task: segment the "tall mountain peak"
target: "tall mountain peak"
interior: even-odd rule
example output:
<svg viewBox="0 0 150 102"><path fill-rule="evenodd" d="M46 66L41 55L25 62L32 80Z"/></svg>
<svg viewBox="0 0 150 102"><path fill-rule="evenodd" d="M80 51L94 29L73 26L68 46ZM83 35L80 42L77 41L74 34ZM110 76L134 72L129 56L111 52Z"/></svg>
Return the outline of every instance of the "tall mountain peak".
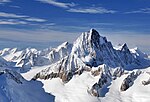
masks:
<svg viewBox="0 0 150 102"><path fill-rule="evenodd" d="M91 30L90 28L90 34L100 36L97 30L96 30L92 28Z"/></svg>
<svg viewBox="0 0 150 102"><path fill-rule="evenodd" d="M129 51L129 49L126 43L122 45L122 47L121 51Z"/></svg>
<svg viewBox="0 0 150 102"><path fill-rule="evenodd" d="M98 47L100 42L99 39L100 41L100 36L98 32L94 29L92 29L90 30L90 34L89 38L92 45L93 47L93 43L96 47Z"/></svg>
<svg viewBox="0 0 150 102"><path fill-rule="evenodd" d="M107 43L107 41L106 37L99 36L101 35L98 33L99 32L94 29L90 29L90 31L82 33L81 36L80 35L74 43L74 46L76 46L76 48L81 48L83 50L88 50L89 51L93 49L99 49L100 45L105 44L103 43Z"/></svg>

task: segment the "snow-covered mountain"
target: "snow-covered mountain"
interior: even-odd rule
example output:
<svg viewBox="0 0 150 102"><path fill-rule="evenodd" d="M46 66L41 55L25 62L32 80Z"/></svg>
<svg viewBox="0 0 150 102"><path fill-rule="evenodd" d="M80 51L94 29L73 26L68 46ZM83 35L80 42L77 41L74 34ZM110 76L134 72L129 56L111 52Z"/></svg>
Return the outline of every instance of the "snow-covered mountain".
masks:
<svg viewBox="0 0 150 102"><path fill-rule="evenodd" d="M34 77L35 79L40 77L43 78L59 77L63 79L65 78L63 77L67 77L66 80L70 80L73 75L77 73L81 73L85 70L91 70L92 67L97 67L104 64L109 67L114 68L119 67L123 69L126 69L131 70L135 68L141 68L146 67L150 65L149 60L145 59L146 55L145 57L139 50L135 50L131 52L127 46L127 44L122 45L120 49L116 49L112 46L111 42L107 41L106 37L104 37L100 36L98 32L96 30L92 29L88 32L82 33L73 44L72 47L70 54L69 51L66 51L67 54L48 68L43 70ZM58 58L57 56L56 59Z"/></svg>
<svg viewBox="0 0 150 102"><path fill-rule="evenodd" d="M28 97L28 102L31 100L37 100L34 98L39 97L35 95L41 95L41 100L36 101L52 102L55 95L55 102L110 102L131 102L129 101L138 102L149 102L150 100L149 96L150 90L146 88L148 88L150 84L150 60L147 54L141 52L138 48L130 49L128 48L127 43L117 47L113 47L112 42L108 41L106 37L101 36L95 29L91 29L90 31L82 33L73 44L68 43L70 42L65 42L55 48L48 48L43 50L39 50L32 48L28 48L23 50L19 50L16 48L6 48L0 51L0 66L3 67L1 71L0 80L2 80L1 86L8 86L3 96L2 101L4 100L16 102L16 97L12 92L17 88L16 94L21 96L19 97L24 97L21 95L25 94L25 99ZM30 90L37 90L37 94L32 95ZM22 94L18 91L25 87L29 88L21 91L25 92ZM42 81L44 90L41 89L42 86L38 86ZM53 94L48 96L44 91ZM20 99L19 101L27 102L24 100ZM5 88L1 87L2 91ZM8 89L12 89L11 91Z"/></svg>
<svg viewBox="0 0 150 102"><path fill-rule="evenodd" d="M15 64L11 65L14 67L18 67L26 69L29 69L34 66L42 66L51 64L56 62L60 60L66 56L71 52L72 44L67 43L69 42L64 42L64 43L60 45L56 48L51 48L53 49L48 48L43 50L38 50L34 48L27 48L23 50L19 50L16 48L6 48L2 50L0 50L0 56L2 56L1 59L4 59L8 61L9 62L13 62L16 64L14 65ZM4 61L0 61L2 63L4 63ZM2 64L0 64L0 65L4 65Z"/></svg>

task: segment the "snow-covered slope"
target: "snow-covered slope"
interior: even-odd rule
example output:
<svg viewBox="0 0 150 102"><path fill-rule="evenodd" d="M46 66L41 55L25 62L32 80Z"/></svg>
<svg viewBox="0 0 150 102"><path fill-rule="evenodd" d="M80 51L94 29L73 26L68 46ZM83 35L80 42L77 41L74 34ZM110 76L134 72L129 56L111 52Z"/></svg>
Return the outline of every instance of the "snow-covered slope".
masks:
<svg viewBox="0 0 150 102"><path fill-rule="evenodd" d="M3 67L10 66L10 63L5 60L4 58L0 56L0 67Z"/></svg>
<svg viewBox="0 0 150 102"><path fill-rule="evenodd" d="M42 87L42 83L41 82L33 81L27 81L18 73L14 71L6 69L2 70L0 70L0 102L34 102L32 101L37 102L53 102L54 100L54 96L51 95L45 92Z"/></svg>

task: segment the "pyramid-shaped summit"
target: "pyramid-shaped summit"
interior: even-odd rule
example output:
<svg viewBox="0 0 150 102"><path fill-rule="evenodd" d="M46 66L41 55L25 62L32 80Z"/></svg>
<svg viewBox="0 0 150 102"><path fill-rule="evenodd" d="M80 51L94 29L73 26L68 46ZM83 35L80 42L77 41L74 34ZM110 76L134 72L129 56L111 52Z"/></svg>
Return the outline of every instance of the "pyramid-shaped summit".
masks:
<svg viewBox="0 0 150 102"><path fill-rule="evenodd" d="M94 30L96 29L91 29L90 31L82 33L74 43L72 49L71 57L72 56L77 57L77 59L81 59L82 62L91 67L93 66L97 67L96 66L103 64L105 64L111 67L115 67L119 66L124 67L128 64L131 64L136 63L136 59L134 59L134 56L130 53L128 48L126 44L123 47L121 51L119 50L114 49L111 42L107 41L106 37L103 37L99 35L98 31ZM124 60L121 59L125 57L127 58ZM129 58L131 59L126 59ZM77 62L76 60L75 62Z"/></svg>

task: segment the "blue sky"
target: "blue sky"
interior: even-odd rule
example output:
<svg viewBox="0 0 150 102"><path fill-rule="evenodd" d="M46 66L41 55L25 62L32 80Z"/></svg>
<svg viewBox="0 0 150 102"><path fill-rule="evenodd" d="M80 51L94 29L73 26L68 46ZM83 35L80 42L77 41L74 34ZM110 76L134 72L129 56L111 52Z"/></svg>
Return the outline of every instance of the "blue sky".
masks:
<svg viewBox="0 0 150 102"><path fill-rule="evenodd" d="M0 47L12 47L16 46L16 47L24 45L25 47L29 46L34 47L40 47L44 48L44 47L57 45L62 42L67 41L71 42L75 40L79 36L81 32L87 31L91 28L97 29L102 35L107 36L109 40L112 40L113 44L124 43L126 42L129 46L129 47L133 47L137 46L141 48L144 52L150 52L150 40L149 42L150 34L150 0L113 0L115 1L109 0L0 0Z"/></svg>

